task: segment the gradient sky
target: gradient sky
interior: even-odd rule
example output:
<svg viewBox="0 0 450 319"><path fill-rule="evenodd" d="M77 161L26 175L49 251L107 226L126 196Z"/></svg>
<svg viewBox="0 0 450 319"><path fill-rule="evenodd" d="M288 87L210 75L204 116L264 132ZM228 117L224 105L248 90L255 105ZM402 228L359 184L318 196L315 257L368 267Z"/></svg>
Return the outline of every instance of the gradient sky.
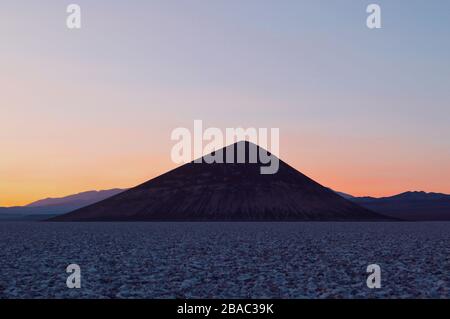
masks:
<svg viewBox="0 0 450 319"><path fill-rule="evenodd" d="M302 172L326 186L355 195L383 196L410 190L420 190L450 193L450 2L446 0L420 1L329 1L271 0L101 1L95 0L45 1L1 0L0 10L0 206L22 205L41 198L61 196L87 190L134 186L177 166L170 161L171 130L181 126L191 128L195 119L202 119L207 127L280 127L281 158ZM65 25L66 5L77 2L82 8L82 30L68 30ZM377 2L382 8L383 30L369 30L366 26L366 5Z"/></svg>

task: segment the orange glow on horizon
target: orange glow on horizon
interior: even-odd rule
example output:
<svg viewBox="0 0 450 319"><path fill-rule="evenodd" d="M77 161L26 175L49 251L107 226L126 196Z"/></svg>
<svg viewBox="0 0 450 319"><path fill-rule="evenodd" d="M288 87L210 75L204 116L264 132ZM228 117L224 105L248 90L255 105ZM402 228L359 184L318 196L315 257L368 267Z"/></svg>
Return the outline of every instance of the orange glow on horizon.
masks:
<svg viewBox="0 0 450 319"><path fill-rule="evenodd" d="M382 197L395 195L407 191L419 191L450 193L450 189L444 180L438 179L439 175L446 174L450 176L449 170L444 172L439 168L430 169L428 173L432 172L431 176L421 173L414 176L404 172L396 175L392 174L397 168L403 166L401 162L397 163L382 164L374 165L375 172L371 173L367 166L351 164L343 165L336 157L334 163L329 163L326 158L312 159L301 161L298 156L292 161L286 160L288 164L319 183L334 190L347 193L354 196L363 196ZM94 190L103 190L115 188L130 188L162 174L178 166L162 156L159 162L149 165L147 161L131 160L129 166L120 160L109 167L100 170L93 168L93 174L83 174L71 172L47 179L37 180L23 184L19 183L0 184L0 207L24 206L39 199L64 197L82 192ZM26 180L27 174L14 175L19 180ZM129 167L121 172L122 167ZM415 164L411 163L411 170ZM418 187L414 185L421 185L424 187ZM9 176L12 181L14 176Z"/></svg>

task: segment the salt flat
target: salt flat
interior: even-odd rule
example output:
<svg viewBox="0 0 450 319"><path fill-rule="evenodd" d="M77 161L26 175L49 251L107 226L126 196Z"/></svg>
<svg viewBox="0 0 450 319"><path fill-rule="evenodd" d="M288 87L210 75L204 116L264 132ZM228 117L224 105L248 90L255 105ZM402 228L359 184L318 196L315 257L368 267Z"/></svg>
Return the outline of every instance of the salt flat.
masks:
<svg viewBox="0 0 450 319"><path fill-rule="evenodd" d="M24 223L0 222L0 298L300 298L450 298L450 222L422 223L379 222L355 223L310 222L298 223L50 223L44 222ZM380 264L382 271L382 288L373 290L366 287L366 266L373 263ZM73 263L81 265L82 289L70 289L66 287L66 266Z"/></svg>

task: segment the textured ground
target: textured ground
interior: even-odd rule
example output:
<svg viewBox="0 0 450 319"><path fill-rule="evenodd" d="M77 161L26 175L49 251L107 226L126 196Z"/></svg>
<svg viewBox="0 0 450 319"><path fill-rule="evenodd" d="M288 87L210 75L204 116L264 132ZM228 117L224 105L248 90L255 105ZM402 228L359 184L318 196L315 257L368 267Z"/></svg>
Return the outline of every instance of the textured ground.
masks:
<svg viewBox="0 0 450 319"><path fill-rule="evenodd" d="M20 223L0 222L0 298L223 298L332 298L389 297L450 298L450 223L212 223ZM372 291L366 287L366 265L377 262L382 268L382 289ZM82 289L66 289L66 266L72 263L80 264L82 273Z"/></svg>

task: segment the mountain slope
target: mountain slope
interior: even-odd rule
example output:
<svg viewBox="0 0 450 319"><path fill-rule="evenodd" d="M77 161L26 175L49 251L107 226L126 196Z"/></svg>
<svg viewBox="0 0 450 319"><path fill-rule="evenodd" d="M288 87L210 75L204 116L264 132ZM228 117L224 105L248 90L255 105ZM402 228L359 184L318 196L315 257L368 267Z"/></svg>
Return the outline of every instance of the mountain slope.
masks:
<svg viewBox="0 0 450 319"><path fill-rule="evenodd" d="M342 197L348 199L354 198L355 197L351 195L343 192L335 191L335 193L336 193Z"/></svg>
<svg viewBox="0 0 450 319"><path fill-rule="evenodd" d="M36 201L25 206L28 207L57 207L55 206L64 207L75 207L71 209L79 208L85 206L95 203L110 197L118 194L124 191L124 189L111 189L109 190L93 191L89 191L67 196L59 198L48 198Z"/></svg>
<svg viewBox="0 0 450 319"><path fill-rule="evenodd" d="M401 194L389 197L378 198L368 197L356 197L349 199L352 201L366 208L379 213L396 218L413 221L450 220L450 195L437 193L415 192L406 192Z"/></svg>
<svg viewBox="0 0 450 319"><path fill-rule="evenodd" d="M228 220L247 221L336 220L384 220L388 218L361 207L345 199L310 179L280 160L278 173L271 175L260 175L261 163L215 163L211 164L191 162L129 190L100 202L53 219L55 221L222 221ZM247 160L250 145L255 146L247 142L239 142L221 150L224 156L233 149L236 151L239 144L244 143Z"/></svg>

